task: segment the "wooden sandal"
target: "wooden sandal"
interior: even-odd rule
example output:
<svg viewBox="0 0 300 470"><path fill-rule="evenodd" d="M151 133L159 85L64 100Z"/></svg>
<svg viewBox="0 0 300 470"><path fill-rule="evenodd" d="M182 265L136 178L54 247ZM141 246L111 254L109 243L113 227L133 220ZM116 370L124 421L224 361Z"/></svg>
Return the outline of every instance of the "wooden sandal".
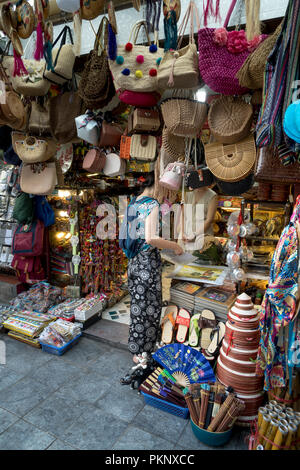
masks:
<svg viewBox="0 0 300 470"><path fill-rule="evenodd" d="M215 329L212 330L212 334L211 335L212 339L210 344L207 349L208 354L213 355L215 355L223 338L225 334L225 325L223 322L219 322Z"/></svg>
<svg viewBox="0 0 300 470"><path fill-rule="evenodd" d="M179 324L176 337L176 341L180 343L184 343L186 340L186 336L189 329L190 321L190 314L186 309L182 308L180 308L179 312L176 319L176 324Z"/></svg>
<svg viewBox="0 0 300 470"><path fill-rule="evenodd" d="M171 305L166 308L164 316L161 323L162 327L162 335L161 340L164 344L168 344L172 343L173 336L173 332L175 327L175 322L178 312L178 307L175 305Z"/></svg>
<svg viewBox="0 0 300 470"><path fill-rule="evenodd" d="M206 309L202 311L202 312L199 319L199 327L201 331L200 340L200 347L205 350L208 348L211 343L211 334L213 330L216 326L216 321L214 313L211 311Z"/></svg>
<svg viewBox="0 0 300 470"><path fill-rule="evenodd" d="M199 338L200 332L198 323L200 315L199 313L193 315L190 321L189 337L188 344L192 347L197 347L199 342Z"/></svg>

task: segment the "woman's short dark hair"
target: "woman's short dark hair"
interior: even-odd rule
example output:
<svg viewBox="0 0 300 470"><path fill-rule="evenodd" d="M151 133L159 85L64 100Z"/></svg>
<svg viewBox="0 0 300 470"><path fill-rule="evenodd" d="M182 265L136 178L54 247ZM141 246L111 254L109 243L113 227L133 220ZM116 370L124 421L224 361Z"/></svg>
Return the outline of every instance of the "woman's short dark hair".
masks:
<svg viewBox="0 0 300 470"><path fill-rule="evenodd" d="M147 187L152 187L154 184L155 177L154 176L154 172L150 172L144 174L138 178L138 185L140 188L142 190Z"/></svg>

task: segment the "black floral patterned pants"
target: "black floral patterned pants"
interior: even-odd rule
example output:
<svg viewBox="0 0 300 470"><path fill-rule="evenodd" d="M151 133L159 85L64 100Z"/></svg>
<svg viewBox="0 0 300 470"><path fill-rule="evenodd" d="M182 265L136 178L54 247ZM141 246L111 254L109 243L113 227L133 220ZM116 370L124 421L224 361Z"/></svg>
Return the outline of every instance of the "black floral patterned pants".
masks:
<svg viewBox="0 0 300 470"><path fill-rule="evenodd" d="M161 261L161 257L158 249L152 248L146 251L143 251L129 261L128 268L128 286L131 297L130 318L130 324L128 346L130 352L134 354L145 352L153 352L159 331L162 304Z"/></svg>

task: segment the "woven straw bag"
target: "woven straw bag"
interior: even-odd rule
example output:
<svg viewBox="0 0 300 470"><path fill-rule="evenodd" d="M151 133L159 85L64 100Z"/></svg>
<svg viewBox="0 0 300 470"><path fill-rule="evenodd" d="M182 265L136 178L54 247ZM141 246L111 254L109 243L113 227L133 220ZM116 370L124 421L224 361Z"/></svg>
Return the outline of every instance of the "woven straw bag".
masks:
<svg viewBox="0 0 300 470"><path fill-rule="evenodd" d="M125 45L118 46L117 56L115 60L109 59L109 65L113 78L116 91L119 92L125 90L146 93L158 91L157 75L157 71L159 60L163 55L163 49L158 47L158 42L151 44L147 29L147 24L145 20L141 20L134 25L130 33L129 42ZM148 39L148 46L136 45L137 38L141 28L144 28ZM131 37L134 42L131 43Z"/></svg>
<svg viewBox="0 0 300 470"><path fill-rule="evenodd" d="M282 26L282 22L280 24L272 35L269 36L246 60L236 75L236 77L242 87L246 87L252 89L259 89L263 88L264 75L267 59L270 53L273 49L280 33Z"/></svg>
<svg viewBox="0 0 300 470"><path fill-rule="evenodd" d="M101 22L95 39L94 48L90 52L83 71L79 85L78 92L88 109L98 109L108 104L115 92L109 67L107 53L106 53L108 30L108 21L106 17L103 17Z"/></svg>
<svg viewBox="0 0 300 470"><path fill-rule="evenodd" d="M67 26L65 26L53 44L52 55L53 70L49 69L45 66L43 77L51 83L61 85L67 81L72 79L74 63L75 63L75 57L72 34L70 28ZM68 34L70 39L71 44L66 44L67 36ZM60 45L57 49L53 47L59 42L57 41L61 40Z"/></svg>
<svg viewBox="0 0 300 470"><path fill-rule="evenodd" d="M196 4L191 1L189 5L180 27L181 36L179 38L176 51L170 50L165 53L160 63L158 71L158 83L159 89L163 90L169 88L174 88L179 89L199 87L201 85L199 72L197 48L194 40L193 27L193 19L195 14L197 25L197 30L201 29ZM181 49L180 48L185 30L190 19L190 25L189 44Z"/></svg>
<svg viewBox="0 0 300 470"><path fill-rule="evenodd" d="M38 139L34 137L30 136L23 138L23 140L19 139L20 134L14 133L12 136L13 147L21 160L25 163L33 163L44 162L48 160L54 156L56 152L57 147L55 142L51 139Z"/></svg>
<svg viewBox="0 0 300 470"><path fill-rule="evenodd" d="M20 185L22 192L30 194L39 195L48 195L52 193L57 182L57 168L55 162L44 162L46 163L23 164L21 171L20 181Z"/></svg>
<svg viewBox="0 0 300 470"><path fill-rule="evenodd" d="M256 148L253 136L250 136L245 139L235 144L224 145L219 143L214 143L205 145L205 159L208 167L215 177L222 181L233 182L238 181L246 177L250 173L254 166L256 158Z"/></svg>
<svg viewBox="0 0 300 470"><path fill-rule="evenodd" d="M81 3L81 11L80 9L82 19L89 20L90 20L94 19L100 15L103 9L104 5L104 0L83 0Z"/></svg>
<svg viewBox="0 0 300 470"><path fill-rule="evenodd" d="M156 137L149 135L144 135L136 134L131 136L130 153L130 158L136 160L148 162L152 162L156 159L157 155L157 146Z"/></svg>
<svg viewBox="0 0 300 470"><path fill-rule="evenodd" d="M194 136L198 134L202 127L206 119L207 115L208 106L206 103L202 103L195 100L183 98L172 98L162 102L161 107L164 122L169 131L173 134L179 136Z"/></svg>
<svg viewBox="0 0 300 470"><path fill-rule="evenodd" d="M28 126L28 131L33 134L39 136L44 134L51 135L50 119L49 106L49 102L47 102L43 105L35 101L33 101L31 105L31 111Z"/></svg>
<svg viewBox="0 0 300 470"><path fill-rule="evenodd" d="M172 161L183 160L184 160L185 154L185 139L182 137L177 136L171 133L167 127L164 127L162 134L162 145L163 149L167 152Z"/></svg>
<svg viewBox="0 0 300 470"><path fill-rule="evenodd" d="M208 123L212 134L216 141L226 144L232 144L241 141L249 135L253 117L253 108L250 103L246 103L244 99L240 97L226 96L222 96L211 103L208 115Z"/></svg>
<svg viewBox="0 0 300 470"><path fill-rule="evenodd" d="M6 55L3 59L3 65L8 75L13 88L17 92L25 96L45 96L48 92L51 85L49 81L45 80L43 77L43 73L45 66L45 60L37 61L33 59L22 59L25 67L28 72L28 75L13 76L14 66L14 58Z"/></svg>

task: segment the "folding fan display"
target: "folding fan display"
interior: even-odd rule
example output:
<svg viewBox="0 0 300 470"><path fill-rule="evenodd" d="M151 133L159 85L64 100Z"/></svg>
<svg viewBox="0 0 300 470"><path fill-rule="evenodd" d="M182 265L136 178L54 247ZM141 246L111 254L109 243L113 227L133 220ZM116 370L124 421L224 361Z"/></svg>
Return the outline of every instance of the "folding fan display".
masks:
<svg viewBox="0 0 300 470"><path fill-rule="evenodd" d="M153 358L169 372L175 379L178 384L185 387L193 383L215 382L215 377L212 369L206 358L198 351L192 347L177 343L173 343L165 346L156 351L153 355Z"/></svg>

